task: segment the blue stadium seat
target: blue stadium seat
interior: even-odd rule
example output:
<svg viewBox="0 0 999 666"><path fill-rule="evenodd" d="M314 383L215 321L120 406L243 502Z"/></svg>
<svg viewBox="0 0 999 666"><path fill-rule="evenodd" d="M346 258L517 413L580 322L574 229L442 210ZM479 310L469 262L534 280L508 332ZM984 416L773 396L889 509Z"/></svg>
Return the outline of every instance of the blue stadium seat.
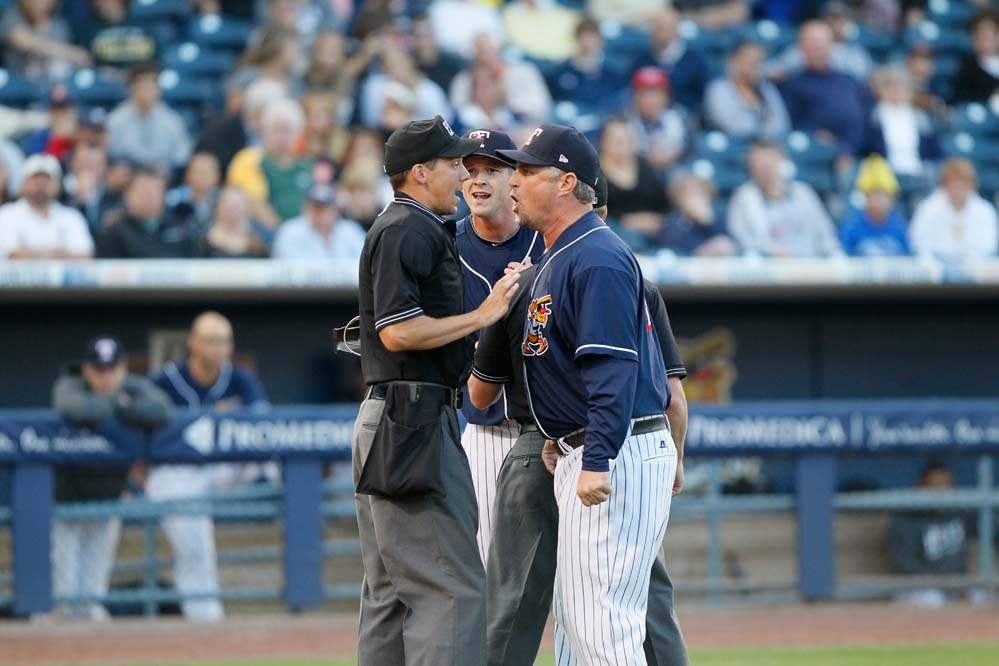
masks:
<svg viewBox="0 0 999 666"><path fill-rule="evenodd" d="M715 30L702 29L696 24L688 20L683 20L679 25L678 32L687 42L696 48L710 55L723 58L730 52L732 48L741 38L745 30L745 26L737 26L730 28Z"/></svg>
<svg viewBox="0 0 999 666"><path fill-rule="evenodd" d="M214 101L217 95L216 87L210 82L198 79L182 77L176 70L166 69L160 73L159 81L164 101L172 107L190 107L199 108Z"/></svg>
<svg viewBox="0 0 999 666"><path fill-rule="evenodd" d="M716 164L707 159L701 158L685 164L681 168L713 183L717 189L720 197L727 198L737 188L746 182L749 178L747 171L732 164Z"/></svg>
<svg viewBox="0 0 999 666"><path fill-rule="evenodd" d="M246 44L255 27L252 22L232 19L216 15L206 15L194 19L189 26L189 36L191 40L203 46L241 51L245 49Z"/></svg>
<svg viewBox="0 0 999 666"><path fill-rule="evenodd" d="M129 9L129 18L139 22L153 21L165 19L180 20L192 14L189 0L133 0Z"/></svg>
<svg viewBox="0 0 999 666"><path fill-rule="evenodd" d="M951 120L951 130L955 133L965 132L974 137L999 137L999 117L986 105L979 103L969 103L954 108Z"/></svg>
<svg viewBox="0 0 999 666"><path fill-rule="evenodd" d="M634 56L649 50L649 39L648 32L633 27L623 26L615 21L607 20L600 23L600 30L605 42L605 51L609 54L624 56Z"/></svg>
<svg viewBox="0 0 999 666"><path fill-rule="evenodd" d="M836 191L837 187L835 177L830 167L814 166L806 164L796 164L796 170L795 179L807 183L820 194L827 194Z"/></svg>
<svg viewBox="0 0 999 666"><path fill-rule="evenodd" d="M848 41L854 42L865 48L876 61L883 61L897 48L897 38L891 33L873 30L858 24L853 24L847 36Z"/></svg>
<svg viewBox="0 0 999 666"><path fill-rule="evenodd" d="M799 165L825 166L831 164L837 154L837 147L819 141L807 133L800 131L793 131L787 138L785 143L789 158Z"/></svg>
<svg viewBox="0 0 999 666"><path fill-rule="evenodd" d="M17 107L23 107L38 101L47 95L46 89L6 69L0 69L0 104Z"/></svg>
<svg viewBox="0 0 999 666"><path fill-rule="evenodd" d="M797 37L796 30L791 26L785 26L771 20L762 20L745 27L741 35L742 39L753 41L760 44L771 54L777 53L796 41Z"/></svg>
<svg viewBox="0 0 999 666"><path fill-rule="evenodd" d="M997 154L999 154L999 142L994 138L980 136L976 137L967 132L958 132L944 137L942 144L945 154L965 157L977 163L993 163Z"/></svg>
<svg viewBox="0 0 999 666"><path fill-rule="evenodd" d="M930 44L936 54L944 54L949 53L953 54L970 52L971 48L970 38L965 28L954 28L941 26L934 22L926 20L920 23L916 28L906 31L904 40L907 46L922 43Z"/></svg>
<svg viewBox="0 0 999 666"><path fill-rule="evenodd" d="M731 137L720 131L708 131L694 136L693 141L694 154L698 157L706 159L715 164L735 165L741 168L745 166L748 143Z"/></svg>
<svg viewBox="0 0 999 666"><path fill-rule="evenodd" d="M976 13L976 8L964 2L957 0L929 0L927 7L929 18L939 25L953 27L964 28L968 22Z"/></svg>
<svg viewBox="0 0 999 666"><path fill-rule="evenodd" d="M115 106L127 97L127 90L125 85L117 81L110 80L102 77L93 69L81 69L76 71L67 83L74 96L85 106L97 106L108 108Z"/></svg>
<svg viewBox="0 0 999 666"><path fill-rule="evenodd" d="M224 51L215 51L203 48L193 42L185 42L167 49L162 61L165 67L176 71L182 76L205 77L219 77L229 72L237 59L233 53Z"/></svg>

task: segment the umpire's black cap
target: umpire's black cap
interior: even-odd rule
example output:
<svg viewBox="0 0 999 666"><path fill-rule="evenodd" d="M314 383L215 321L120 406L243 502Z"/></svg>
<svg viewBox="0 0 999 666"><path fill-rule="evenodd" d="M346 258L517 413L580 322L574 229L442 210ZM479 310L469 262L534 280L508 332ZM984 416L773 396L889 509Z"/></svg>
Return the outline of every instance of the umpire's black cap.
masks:
<svg viewBox="0 0 999 666"><path fill-rule="evenodd" d="M446 158L463 158L479 148L480 142L475 140L459 138L440 115L432 119L418 120L408 123L391 134L385 144L384 171L391 176L402 172L417 164L439 157Z"/></svg>
<svg viewBox="0 0 999 666"><path fill-rule="evenodd" d="M524 145L521 150L498 150L499 154L517 163L539 166L552 166L566 172L574 173L579 180L593 187L597 184L599 169L599 158L592 144L575 128L557 124L545 124L535 129Z"/></svg>
<svg viewBox="0 0 999 666"><path fill-rule="evenodd" d="M467 132L466 138L480 142L478 148L466 157L479 156L486 157L507 166L516 166L513 161L499 153L500 150L516 150L516 146L511 137L504 132L485 129L477 129Z"/></svg>
<svg viewBox="0 0 999 666"><path fill-rule="evenodd" d="M97 367L104 368L115 367L126 360L126 355L124 350L118 341L113 337L105 335L97 337L89 341L85 349L83 358L84 362Z"/></svg>

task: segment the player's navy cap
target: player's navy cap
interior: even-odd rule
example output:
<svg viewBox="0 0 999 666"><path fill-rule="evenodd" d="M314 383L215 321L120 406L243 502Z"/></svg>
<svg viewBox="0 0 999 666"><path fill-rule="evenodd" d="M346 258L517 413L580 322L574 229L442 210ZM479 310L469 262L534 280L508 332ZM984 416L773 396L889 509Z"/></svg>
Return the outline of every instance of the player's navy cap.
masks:
<svg viewBox="0 0 999 666"><path fill-rule="evenodd" d="M83 360L87 363L99 367L105 368L115 366L125 361L126 355L119 342L114 338L110 336L100 336L90 341L86 347Z"/></svg>
<svg viewBox="0 0 999 666"><path fill-rule="evenodd" d="M599 158L592 144L575 128L557 124L546 124L536 128L520 150L499 150L498 153L514 162L537 166L553 166L563 171L574 173L579 180L591 186L596 186L599 169Z"/></svg>
<svg viewBox="0 0 999 666"><path fill-rule="evenodd" d="M315 183L309 189L307 193L307 198L310 203L316 204L322 206L329 206L334 205L336 193L332 185L325 183Z"/></svg>
<svg viewBox="0 0 999 666"><path fill-rule="evenodd" d="M607 205L609 196L608 191L608 182L602 170L598 174L598 179L594 189L596 194L594 204L593 203L594 208L600 208Z"/></svg>
<svg viewBox="0 0 999 666"><path fill-rule="evenodd" d="M466 138L479 141L479 147L467 157L476 156L481 156L489 158L508 166L516 166L513 161L499 153L500 150L516 150L516 146L511 137L504 132L484 129L476 129L467 133Z"/></svg>
<svg viewBox="0 0 999 666"><path fill-rule="evenodd" d="M439 114L434 119L417 120L408 123L391 134L385 144L384 170L389 175L400 173L415 165L437 157L448 158L463 158L479 148L480 142L476 140L459 138Z"/></svg>

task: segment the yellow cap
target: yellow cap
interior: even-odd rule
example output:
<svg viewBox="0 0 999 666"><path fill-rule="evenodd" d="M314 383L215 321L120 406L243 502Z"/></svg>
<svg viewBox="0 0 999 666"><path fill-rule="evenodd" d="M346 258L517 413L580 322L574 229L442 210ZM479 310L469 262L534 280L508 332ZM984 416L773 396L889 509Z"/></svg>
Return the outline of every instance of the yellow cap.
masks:
<svg viewBox="0 0 999 666"><path fill-rule="evenodd" d="M872 155L861 162L858 173L855 188L866 194L875 191L882 191L892 195L897 195L900 189L898 181L887 161L881 155Z"/></svg>

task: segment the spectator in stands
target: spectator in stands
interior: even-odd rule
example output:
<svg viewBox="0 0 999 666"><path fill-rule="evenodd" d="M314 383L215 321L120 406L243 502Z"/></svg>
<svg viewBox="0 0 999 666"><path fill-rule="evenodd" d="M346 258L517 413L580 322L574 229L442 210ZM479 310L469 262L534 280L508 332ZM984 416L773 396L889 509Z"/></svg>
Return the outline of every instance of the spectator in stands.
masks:
<svg viewBox="0 0 999 666"><path fill-rule="evenodd" d="M686 147L687 133L683 114L670 106L670 80L663 70L653 67L644 67L636 72L632 79L633 105L627 116L634 132L639 152L656 170L661 172L672 166L682 157Z"/></svg>
<svg viewBox="0 0 999 666"><path fill-rule="evenodd" d="M604 125L599 143L601 167L608 183L608 209L613 212L613 219L623 228L646 239L658 239L667 205L664 183L647 160L639 155L632 127L625 119L612 118Z"/></svg>
<svg viewBox="0 0 999 666"><path fill-rule="evenodd" d="M109 213L96 241L97 256L101 258L137 259L152 258L186 258L191 256L193 248L193 239L187 225L166 215L165 210L166 178L161 172L147 168L139 168L135 172L124 195L124 207Z"/></svg>
<svg viewBox="0 0 999 666"><path fill-rule="evenodd" d="M268 248L254 231L250 215L250 203L244 191L237 187L227 186L218 195L212 219L205 235L198 240L195 247L195 256L203 258L263 258L269 256Z"/></svg>
<svg viewBox="0 0 999 666"><path fill-rule="evenodd" d="M235 115L223 116L207 124L198 140L195 152L209 152L215 155L222 171L227 172L231 161L238 152L247 146L257 143L260 138L260 119L267 104L278 99L288 98L287 88L283 83L267 79L261 79L249 85L243 95L239 111Z"/></svg>
<svg viewBox="0 0 999 666"><path fill-rule="evenodd" d="M665 0L587 0L586 5L587 13L599 21L610 20L631 27L644 29L659 11L671 4Z"/></svg>
<svg viewBox="0 0 999 666"><path fill-rule="evenodd" d="M761 76L760 67L766 54L759 44L749 41L743 41L736 45L729 54L726 78L718 78L710 83L705 94L705 114L713 126L736 139L759 139L782 140L790 130L790 123L784 102L776 87Z"/></svg>
<svg viewBox="0 0 999 666"><path fill-rule="evenodd" d="M582 109L614 107L627 88L630 64L620 58L614 59L606 53L604 39L595 20L585 16L579 21L575 32L576 42L574 54L556 69L551 76L553 98L558 100L571 101Z"/></svg>
<svg viewBox="0 0 999 666"><path fill-rule="evenodd" d="M710 80L711 74L708 62L703 54L689 45L678 33L679 15L674 7L668 7L655 15L651 22L651 44L649 53L640 58L638 63L639 67L652 66L658 67L666 72L671 82L674 100L689 112L694 113L700 108L706 83Z"/></svg>
<svg viewBox="0 0 999 666"><path fill-rule="evenodd" d="M119 198L110 195L106 182L108 168L106 151L98 146L79 144L74 150L69 161L69 171L63 180L64 198L65 203L81 212L86 220L91 234L97 234L104 215L121 202Z"/></svg>
<svg viewBox="0 0 999 666"><path fill-rule="evenodd" d="M779 144L760 140L749 148L748 161L751 180L738 188L732 196L728 210L728 228L730 233L745 251L773 257L813 257L837 255L842 253L831 221L819 197L808 184L787 179L783 171L785 156Z"/></svg>
<svg viewBox="0 0 999 666"><path fill-rule="evenodd" d="M217 158L209 152L196 152L190 159L184 173L183 184L169 191L166 197L166 204L170 216L177 220L183 220L189 227L191 234L196 237L202 236L208 231L219 192L221 176Z"/></svg>
<svg viewBox="0 0 999 666"><path fill-rule="evenodd" d="M934 86L934 78L936 74L936 64L932 46L924 42L913 44L906 54L905 67L913 88L914 102L915 106L921 110L934 116L942 116L946 107L939 90Z"/></svg>
<svg viewBox="0 0 999 666"><path fill-rule="evenodd" d="M24 179L20 199L0 209L0 259L88 259L93 255L94 245L85 219L76 209L60 204L57 200L59 194L62 171L56 158L50 155L36 154L25 160L23 171Z"/></svg>
<svg viewBox="0 0 999 666"><path fill-rule="evenodd" d="M0 18L0 41L3 45L3 60L6 68L40 85L63 80L77 67L85 67L91 65L91 57L86 51L72 44L69 26L59 14L57 0L16 0L8 5Z"/></svg>
<svg viewBox="0 0 999 666"><path fill-rule="evenodd" d="M729 28L743 24L751 17L750 3L745 0L675 0L673 4L683 15L696 23L703 28L711 30L719 30Z"/></svg>
<svg viewBox="0 0 999 666"><path fill-rule="evenodd" d="M98 147L106 152L108 144L106 127L107 113L102 107L92 107L79 116L77 124L77 131L75 139L75 145L86 145Z"/></svg>
<svg viewBox="0 0 999 666"><path fill-rule="evenodd" d="M973 53L964 55L954 81L953 102L986 102L999 91L999 15L993 11L985 11L977 15L969 22L968 29L972 39Z"/></svg>
<svg viewBox="0 0 999 666"><path fill-rule="evenodd" d="M434 35L433 28L427 17L422 15L414 18L411 27L413 57L417 65L426 76L443 90L447 91L453 80L463 68L463 63L461 59L453 54L445 52L440 48Z"/></svg>
<svg viewBox="0 0 999 666"><path fill-rule="evenodd" d="M241 58L231 77L250 83L260 79L268 79L282 83L296 96L304 91L303 85L296 72L300 54L300 47L295 30L278 27L266 27L261 31L257 40L251 44Z"/></svg>
<svg viewBox="0 0 999 666"><path fill-rule="evenodd" d="M834 71L850 75L861 83L866 80L873 66L871 58L864 47L849 40L848 35L856 29L848 10L841 2L836 1L828 3L825 21L811 21L804 24L799 34L799 42L788 46L776 57L767 62L762 69L767 78L782 80L798 74L809 67L808 56L804 53L803 32L805 28L813 24L822 23L829 28L830 38L828 61L828 68Z"/></svg>
<svg viewBox="0 0 999 666"><path fill-rule="evenodd" d="M999 233L999 223L995 207L977 193L977 174L971 162L964 158L954 157L944 162L940 171L938 188L916 207L909 231L909 241L914 253L920 255L930 255L946 261L955 261L996 256Z"/></svg>
<svg viewBox="0 0 999 666"><path fill-rule="evenodd" d="M388 137L397 129L416 118L419 101L417 93L403 83L396 81L389 81L382 91L382 104L379 114L377 126L382 136Z"/></svg>
<svg viewBox="0 0 999 666"><path fill-rule="evenodd" d="M5 205L11 201L10 192L8 185L9 180L6 167L3 161L0 159L0 210L2 210L2 206Z"/></svg>
<svg viewBox="0 0 999 666"><path fill-rule="evenodd" d="M128 14L129 0L93 0L91 18L76 28L76 42L89 51L98 67L114 69L116 74L122 78L133 65L151 60L156 57L157 44L152 33L140 22L130 20Z"/></svg>
<svg viewBox="0 0 999 666"><path fill-rule="evenodd" d="M380 71L370 74L362 85L360 100L362 122L369 127L378 127L386 95L386 91L391 83L401 84L410 89L416 96L416 106L413 110L415 117L423 118L440 115L446 119L453 119L453 112L444 91L419 70L411 56L399 46L386 42L380 55Z"/></svg>
<svg viewBox="0 0 999 666"><path fill-rule="evenodd" d="M192 409L209 409L219 412L241 409L265 410L269 405L262 384L250 372L232 363L233 333L231 323L218 312L204 312L194 320L187 342L188 360L178 363L168 361L153 382L167 393L175 406ZM174 579L177 590L184 595L208 595L201 598L182 600L181 605L184 616L191 620L214 621L223 619L224 609L217 596L219 589L213 522L210 516L177 514L161 518L161 525L174 553ZM145 494L153 501L173 500L200 496L232 485L256 472L259 466L224 465L157 465L149 471Z"/></svg>
<svg viewBox="0 0 999 666"><path fill-rule="evenodd" d="M870 94L866 86L848 75L832 69L830 59L833 37L831 29L824 22L812 21L802 27L798 38L805 64L805 69L781 82L780 87L794 129L817 133L820 139L837 144L841 154L847 156L859 154L863 147L871 106Z"/></svg>
<svg viewBox="0 0 999 666"><path fill-rule="evenodd" d="M666 217L659 240L659 245L681 256L732 256L739 253L738 246L728 234L723 220L719 214L715 203L716 191L713 183L686 171L674 177L669 184L668 193L673 209Z"/></svg>
<svg viewBox="0 0 999 666"><path fill-rule="evenodd" d="M367 230L392 196L391 186L388 184L381 166L381 143L379 139L373 146L374 153L366 153L362 146L371 142L362 134L355 133L351 140L348 158L344 163L338 185L338 203L345 218L355 220Z"/></svg>
<svg viewBox="0 0 999 666"><path fill-rule="evenodd" d="M479 47L476 43L481 35L488 35L497 44L502 44L506 38L503 22L497 8L472 0L437 0L430 4L428 15L437 42L441 48L466 60L470 60Z"/></svg>
<svg viewBox="0 0 999 666"><path fill-rule="evenodd" d="M78 110L76 101L66 84L56 84L49 92L49 99L48 110L50 121L47 127L27 137L24 141L25 148L28 153L45 153L55 156L61 164L65 164L73 148L78 133Z"/></svg>
<svg viewBox="0 0 999 666"><path fill-rule="evenodd" d="M261 120L262 142L260 147L252 146L245 148L234 157L229 167L226 180L227 184L241 187L250 196L252 217L270 229L275 229L282 222L300 214L302 200L311 180L312 161L295 154L296 145L304 127L304 115L298 103L289 99L280 99L267 104Z"/></svg>
<svg viewBox="0 0 999 666"><path fill-rule="evenodd" d="M349 24L353 11L353 3L331 2L327 0L266 0L264 18L264 27L278 27L296 32L295 37L301 40L307 40L320 30L340 29Z"/></svg>
<svg viewBox="0 0 999 666"><path fill-rule="evenodd" d="M969 526L965 515L952 509L893 512L888 527L888 546L892 570L896 574L930 576L953 575L964 575L968 573ZM918 488L927 491L945 492L954 488L953 472L941 462L929 461L920 473ZM930 588L911 591L898 596L898 600L925 606L938 607L947 602L950 596L944 589Z"/></svg>
<svg viewBox="0 0 999 666"><path fill-rule="evenodd" d="M334 31L324 31L315 36L310 53L310 57L304 78L306 84L312 93L323 93L327 95L336 121L342 124L348 123L353 110L357 82L376 54L376 50L373 45L377 39L372 38L362 43L355 53L348 57L344 35Z"/></svg>
<svg viewBox="0 0 999 666"><path fill-rule="evenodd" d="M117 421L136 430L149 431L164 426L172 412L170 399L146 378L127 374L127 357L119 342L110 336L101 336L87 344L82 363L66 366L53 387L52 407L61 416L75 426L94 427ZM71 519L56 517L52 523L52 540L53 591L56 597L91 597L87 600L57 605L56 615L64 618L106 621L111 617L100 600L106 597L122 524L118 517ZM73 465L56 467L55 500L58 504L116 500L128 496L129 466Z"/></svg>
<svg viewBox="0 0 999 666"><path fill-rule="evenodd" d="M878 154L864 160L860 166L855 187L864 197L864 207L850 209L839 225L839 238L845 252L851 256L901 256L910 254L906 233L908 224L896 205L899 191L899 184L888 162Z"/></svg>
<svg viewBox="0 0 999 666"><path fill-rule="evenodd" d="M517 126L518 122L506 103L505 92L500 81L493 76L492 70L479 66L472 69L472 83L470 104L458 110L458 118L459 132L469 128L483 128L508 132Z"/></svg>
<svg viewBox="0 0 999 666"><path fill-rule="evenodd" d="M871 80L878 100L870 119L866 151L885 156L896 174L917 179L926 178L934 165L943 155L932 119L914 105L912 84L904 68L898 66L879 69Z"/></svg>
<svg viewBox="0 0 999 666"><path fill-rule="evenodd" d="M129 98L115 109L108 118L109 153L114 157L123 156L142 166L170 170L182 167L186 162L191 151L191 144L186 125L180 115L161 101L161 92L158 79L160 70L158 64L150 62L133 65L129 77Z"/></svg>
<svg viewBox="0 0 999 666"><path fill-rule="evenodd" d="M364 243L365 231L356 221L342 218L336 202L336 193L331 185L315 184L309 190L307 203L302 216L288 221L279 229L274 242L272 256L277 259L295 259L358 260Z"/></svg>
<svg viewBox="0 0 999 666"><path fill-rule="evenodd" d="M349 139L349 131L339 123L335 107L336 99L335 94L320 90L311 90L301 100L305 121L305 129L301 137L296 152L316 160L324 160L337 163L342 157Z"/></svg>
<svg viewBox="0 0 999 666"><path fill-rule="evenodd" d="M551 98L546 84L537 67L526 61L516 61L504 57L500 50L500 43L491 34L480 34L475 39L475 52L472 65L456 76L451 85L449 95L452 106L456 109L462 109L471 101L472 69L483 68L491 71L495 79L501 82L509 108L524 124L535 125L548 121L551 110Z"/></svg>
<svg viewBox="0 0 999 666"><path fill-rule="evenodd" d="M124 196L126 191L131 183L137 167L131 161L121 157L113 159L107 157L108 164L106 175L104 179L104 192L95 234L96 239L96 231L119 219L124 203ZM106 154L106 148L102 151Z"/></svg>
<svg viewBox="0 0 999 666"><path fill-rule="evenodd" d="M502 16L509 44L518 49L530 58L555 62L563 61L571 56L575 49L574 31L579 21L579 12L562 4L540 0L514 0L503 5Z"/></svg>

